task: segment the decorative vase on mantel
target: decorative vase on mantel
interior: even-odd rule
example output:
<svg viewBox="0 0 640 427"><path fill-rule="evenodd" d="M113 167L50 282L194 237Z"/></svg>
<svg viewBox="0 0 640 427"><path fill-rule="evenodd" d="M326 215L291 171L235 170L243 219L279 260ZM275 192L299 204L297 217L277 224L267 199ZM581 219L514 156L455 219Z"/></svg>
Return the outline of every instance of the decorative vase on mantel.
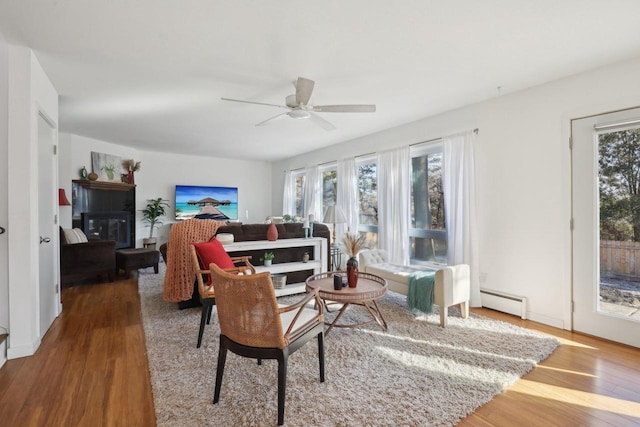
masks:
<svg viewBox="0 0 640 427"><path fill-rule="evenodd" d="M134 179L134 172L133 170L129 170L128 173L128 183L132 185L134 185L135 184Z"/></svg>
<svg viewBox="0 0 640 427"><path fill-rule="evenodd" d="M358 260L354 257L350 257L347 262L347 280L349 288L355 288L357 285L359 275L358 264Z"/></svg>
<svg viewBox="0 0 640 427"><path fill-rule="evenodd" d="M278 233L276 225L273 223L271 223L268 228L267 231L267 240L270 241L276 241L278 237Z"/></svg>

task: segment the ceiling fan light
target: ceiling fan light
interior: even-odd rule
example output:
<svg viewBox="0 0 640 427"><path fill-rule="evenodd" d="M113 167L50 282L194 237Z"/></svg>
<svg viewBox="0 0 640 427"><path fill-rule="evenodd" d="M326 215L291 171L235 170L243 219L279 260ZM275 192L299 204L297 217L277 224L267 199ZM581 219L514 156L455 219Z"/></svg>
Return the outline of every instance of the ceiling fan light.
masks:
<svg viewBox="0 0 640 427"><path fill-rule="evenodd" d="M295 109L291 111L287 114L292 118L297 119L306 119L310 117L310 113L308 111Z"/></svg>

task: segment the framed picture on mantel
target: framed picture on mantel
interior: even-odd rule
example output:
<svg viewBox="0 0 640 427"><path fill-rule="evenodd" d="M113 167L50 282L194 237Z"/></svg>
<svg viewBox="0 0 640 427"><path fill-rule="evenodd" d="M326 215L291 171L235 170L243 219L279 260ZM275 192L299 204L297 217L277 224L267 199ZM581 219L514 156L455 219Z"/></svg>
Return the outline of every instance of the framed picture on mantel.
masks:
<svg viewBox="0 0 640 427"><path fill-rule="evenodd" d="M91 152L92 166L93 172L97 174L99 181L117 182L121 182L122 166L122 159L118 156L95 152Z"/></svg>

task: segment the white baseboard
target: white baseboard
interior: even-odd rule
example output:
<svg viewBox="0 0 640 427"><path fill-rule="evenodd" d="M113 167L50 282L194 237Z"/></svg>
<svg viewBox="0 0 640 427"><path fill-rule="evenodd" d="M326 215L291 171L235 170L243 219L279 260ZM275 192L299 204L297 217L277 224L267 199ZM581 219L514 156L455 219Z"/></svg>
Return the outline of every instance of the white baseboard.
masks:
<svg viewBox="0 0 640 427"><path fill-rule="evenodd" d="M0 368L6 363L7 359L7 344L6 340L1 344L0 345Z"/></svg>
<svg viewBox="0 0 640 427"><path fill-rule="evenodd" d="M529 320L530 320L550 326L560 329L570 330L572 328L566 328L564 320L556 318L545 315L539 314L540 313L528 312Z"/></svg>
<svg viewBox="0 0 640 427"><path fill-rule="evenodd" d="M41 342L39 338L36 343L29 345L12 346L8 347L7 352L7 359L10 360L34 355Z"/></svg>

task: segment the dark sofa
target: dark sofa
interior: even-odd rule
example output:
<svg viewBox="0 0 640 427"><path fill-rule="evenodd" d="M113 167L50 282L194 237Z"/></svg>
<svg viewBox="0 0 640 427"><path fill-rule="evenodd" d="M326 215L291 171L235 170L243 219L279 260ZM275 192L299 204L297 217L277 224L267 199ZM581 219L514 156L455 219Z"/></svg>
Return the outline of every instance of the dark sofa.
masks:
<svg viewBox="0 0 640 427"><path fill-rule="evenodd" d="M108 279L111 283L115 278L115 271L116 263L115 250L116 242L111 240L91 240L85 243L68 244L62 228L59 228L60 240L60 270L62 286L68 285L74 280L91 278L97 276Z"/></svg>

